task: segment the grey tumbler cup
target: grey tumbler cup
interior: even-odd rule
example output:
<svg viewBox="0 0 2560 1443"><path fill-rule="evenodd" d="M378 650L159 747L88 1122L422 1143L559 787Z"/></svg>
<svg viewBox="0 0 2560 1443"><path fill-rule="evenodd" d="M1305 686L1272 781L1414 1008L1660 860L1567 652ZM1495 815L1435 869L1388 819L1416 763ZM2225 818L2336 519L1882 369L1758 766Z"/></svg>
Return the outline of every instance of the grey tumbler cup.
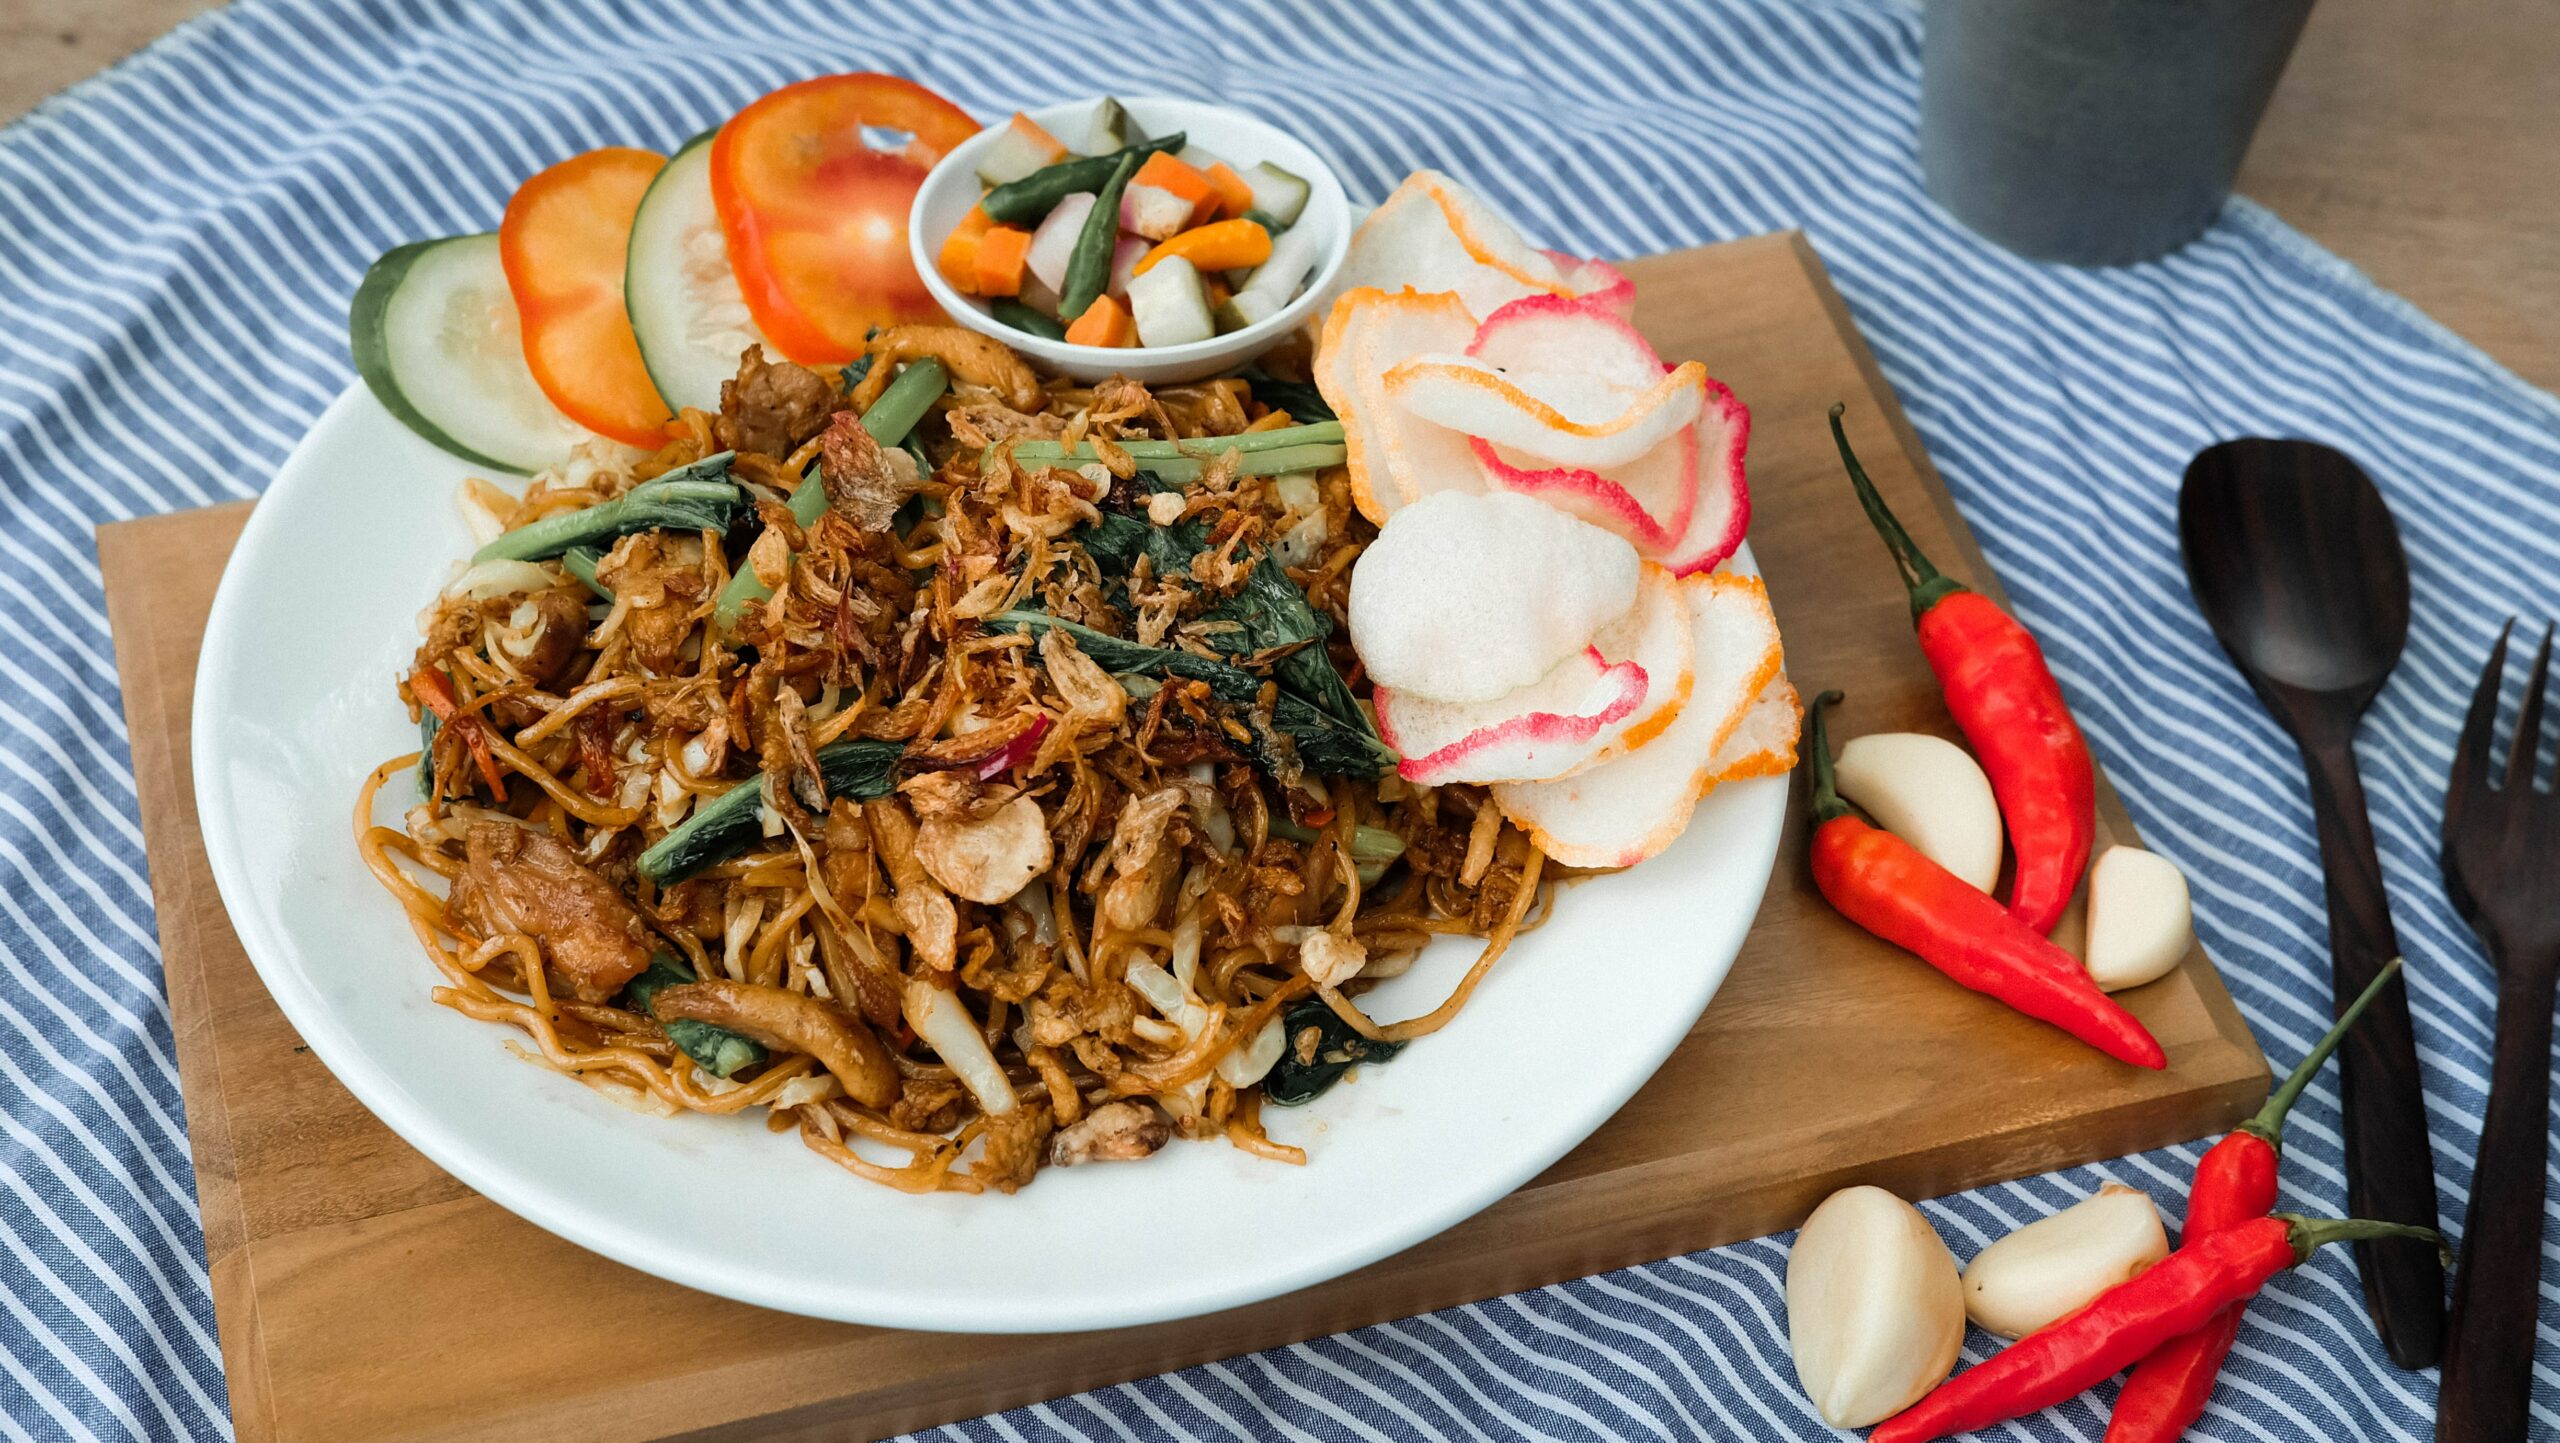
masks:
<svg viewBox="0 0 2560 1443"><path fill-rule="evenodd" d="M2124 264L2158 257L2196 237L2217 215L2313 0L1927 0L1919 149L1928 190L1968 227L2022 256L2085 265Z"/></svg>

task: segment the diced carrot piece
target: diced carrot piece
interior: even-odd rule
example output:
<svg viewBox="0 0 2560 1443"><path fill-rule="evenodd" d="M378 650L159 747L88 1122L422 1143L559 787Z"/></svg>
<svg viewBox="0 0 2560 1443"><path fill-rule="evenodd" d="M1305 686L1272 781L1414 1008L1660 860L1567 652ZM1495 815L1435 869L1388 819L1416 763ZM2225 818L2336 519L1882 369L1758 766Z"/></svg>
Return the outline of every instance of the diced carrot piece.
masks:
<svg viewBox="0 0 2560 1443"><path fill-rule="evenodd" d="M1240 216L1252 206L1252 192L1248 183L1226 162L1219 161L1203 173L1218 198L1218 211L1222 216L1233 217Z"/></svg>
<svg viewBox="0 0 2560 1443"><path fill-rule="evenodd" d="M1115 298L1106 295L1097 298L1067 329L1065 339L1070 344L1109 347L1128 347L1136 342L1132 313Z"/></svg>
<svg viewBox="0 0 2560 1443"><path fill-rule="evenodd" d="M1202 283L1206 304L1213 310L1232 298L1232 290L1221 276L1212 274L1202 276Z"/></svg>
<svg viewBox="0 0 2560 1443"><path fill-rule="evenodd" d="M978 241L974 269L978 294L991 297L1010 297L1020 295L1033 233L1017 227L999 226L987 231Z"/></svg>
<svg viewBox="0 0 2560 1443"><path fill-rule="evenodd" d="M1199 170L1168 152L1159 151L1150 155L1130 179L1133 186L1153 186L1182 198L1192 204L1192 219L1195 223L1213 210L1219 202L1219 192Z"/></svg>
<svg viewBox="0 0 2560 1443"><path fill-rule="evenodd" d="M937 256L937 267L951 284L966 293L975 293L977 255L981 239L995 224L982 207L973 206L961 222L946 239Z"/></svg>
<svg viewBox="0 0 2560 1443"><path fill-rule="evenodd" d="M1268 231L1255 221L1238 218L1195 227L1159 243L1138 262L1132 274L1141 275L1163 260L1177 255L1190 261L1199 270L1205 273L1255 267L1269 259L1273 245Z"/></svg>

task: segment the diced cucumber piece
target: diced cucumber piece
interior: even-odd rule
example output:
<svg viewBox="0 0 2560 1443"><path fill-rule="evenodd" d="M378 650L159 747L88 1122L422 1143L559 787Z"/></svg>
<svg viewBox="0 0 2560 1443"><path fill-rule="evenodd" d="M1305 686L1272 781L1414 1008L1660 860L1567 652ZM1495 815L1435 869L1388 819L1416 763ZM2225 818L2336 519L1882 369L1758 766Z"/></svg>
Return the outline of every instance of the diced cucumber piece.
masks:
<svg viewBox="0 0 2560 1443"><path fill-rule="evenodd" d="M1240 289L1271 295L1276 308L1294 298L1319 263L1322 244L1311 230L1291 229L1280 234L1273 243L1271 253Z"/></svg>
<svg viewBox="0 0 2560 1443"><path fill-rule="evenodd" d="M493 233L418 242L395 248L376 261L360 283L350 308L350 346L358 372L383 406L425 440L465 460L503 471L531 474L565 458L572 446L591 435L558 410L537 385L524 357L520 321Z"/></svg>
<svg viewBox="0 0 2560 1443"><path fill-rule="evenodd" d="M1016 112L1001 128L1001 132L983 154L976 171L982 183L992 187L1021 179L1064 157L1064 147L1057 139L1020 112Z"/></svg>
<svg viewBox="0 0 2560 1443"><path fill-rule="evenodd" d="M1130 280L1128 298L1140 345L1147 347L1174 346L1207 339L1217 333L1198 271L1187 258L1172 255Z"/></svg>
<svg viewBox="0 0 2560 1443"><path fill-rule="evenodd" d="M1311 195L1311 188L1305 180L1265 161L1244 169L1239 173L1253 194L1252 209L1265 212L1281 226L1294 225Z"/></svg>
<svg viewBox="0 0 2560 1443"><path fill-rule="evenodd" d="M1189 227L1193 216L1193 203L1188 199L1153 185L1129 184L1121 197L1118 219L1120 229L1152 241L1163 241Z"/></svg>
<svg viewBox="0 0 2560 1443"><path fill-rule="evenodd" d="M1294 300L1319 259L1319 243L1311 231L1293 228L1279 235L1268 258L1214 315L1221 331L1240 330L1273 316Z"/></svg>
<svg viewBox="0 0 2560 1443"><path fill-rule="evenodd" d="M1223 162L1223 158L1197 145L1187 145L1178 152L1177 157L1194 168L1204 172Z"/></svg>
<svg viewBox="0 0 2560 1443"><path fill-rule="evenodd" d="M1103 155L1126 147L1143 143L1149 138L1123 105L1114 97L1105 96L1098 104L1091 122L1084 153L1091 155Z"/></svg>
<svg viewBox="0 0 2560 1443"><path fill-rule="evenodd" d="M626 263L626 306L650 380L671 409L719 410L721 384L736 376L742 351L765 340L747 309L727 255L725 238L712 199L709 166L713 132L705 132L682 146L653 180L634 216Z"/></svg>
<svg viewBox="0 0 2560 1443"><path fill-rule="evenodd" d="M1219 333L1226 333L1246 329L1278 313L1284 302L1275 301L1265 294L1240 290L1213 310L1213 321Z"/></svg>

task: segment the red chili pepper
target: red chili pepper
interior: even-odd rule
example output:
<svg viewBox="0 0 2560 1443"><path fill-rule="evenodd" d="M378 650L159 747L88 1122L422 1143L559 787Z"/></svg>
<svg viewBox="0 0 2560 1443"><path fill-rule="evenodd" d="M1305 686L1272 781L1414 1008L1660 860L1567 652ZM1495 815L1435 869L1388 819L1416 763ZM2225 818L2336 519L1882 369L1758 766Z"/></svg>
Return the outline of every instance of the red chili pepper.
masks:
<svg viewBox="0 0 2560 1443"><path fill-rule="evenodd" d="M1810 747L1813 760L1813 873L1818 887L1836 909L1866 930L1917 954L1957 983L1991 996L2129 1064L2156 1070L2165 1066L2165 1052L2145 1027L2097 987L2082 964L1981 891L1949 872L1902 840L1857 818L1837 795L1823 712L1841 696L1836 690L1817 697L1810 713Z"/></svg>
<svg viewBox="0 0 2560 1443"><path fill-rule="evenodd" d="M2243 1305L2277 1274L2306 1260L2322 1245L2375 1237L2421 1237L2442 1243L2433 1230L2373 1221L2304 1218L2279 1214L2242 1221L2198 1239L2192 1239L2161 1262L1944 1384L1911 1408L1877 1426L1867 1443L1916 1443L1982 1428L2063 1402L2109 1378L2172 1339L2197 1330L2226 1309Z"/></svg>
<svg viewBox="0 0 2560 1443"><path fill-rule="evenodd" d="M1950 713L1984 767L2002 814L2015 860L2009 908L2038 935L2051 933L2082 877L2095 839L2095 769L2087 746L2033 635L1991 601L1941 573L1922 554L1886 505L1851 449L1841 422L1843 407L1835 403L1829 417L1839 452L1868 517L1891 552L1908 590L1919 644L1940 684Z"/></svg>
<svg viewBox="0 0 2560 1443"><path fill-rule="evenodd" d="M2191 1189L2184 1236L2189 1242L2271 1212L2276 1200L2283 1124L2292 1106L2361 1015L2403 964L2396 958L2386 965L2253 1117L2217 1143L2200 1161ZM2206 1326L2166 1342L2136 1366L2118 1395L2104 1443L2173 1443L2201 1416L2238 1331L2243 1309L2234 1305L2214 1317Z"/></svg>
<svg viewBox="0 0 2560 1443"><path fill-rule="evenodd" d="M443 725L456 731L466 743L495 799L501 802L506 800L505 776L488 741L483 720L475 714L464 712L450 681L442 672L430 667L420 667L410 678L410 689Z"/></svg>

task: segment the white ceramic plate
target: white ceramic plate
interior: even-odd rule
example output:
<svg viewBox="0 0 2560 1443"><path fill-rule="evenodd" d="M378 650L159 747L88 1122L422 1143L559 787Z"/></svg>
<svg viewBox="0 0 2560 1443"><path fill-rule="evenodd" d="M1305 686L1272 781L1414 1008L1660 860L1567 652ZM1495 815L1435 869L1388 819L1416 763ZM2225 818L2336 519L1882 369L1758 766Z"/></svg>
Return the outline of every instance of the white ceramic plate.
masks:
<svg viewBox="0 0 2560 1443"><path fill-rule="evenodd" d="M350 807L366 772L417 743L392 691L417 642L415 618L469 546L451 496L469 468L412 436L359 387L338 399L288 461L249 520L214 602L197 678L193 742L199 812L218 888L250 957L286 1015L341 1081L401 1136L472 1187L539 1226L629 1265L710 1292L797 1313L904 1328L1002 1332L1101 1328L1207 1313L1318 1283L1411 1245L1490 1205L1559 1158L1615 1112L1684 1036L1727 972L1769 877L1787 798L1783 778L1719 790L1671 852L1638 868L1566 890L1554 921L1520 940L1453 1025L1303 1109L1267 1109L1271 1133L1309 1149L1307 1168L1257 1161L1221 1143L1175 1144L1143 1164L1048 1170L1017 1196L903 1196L850 1176L752 1118L645 1118L503 1050L512 1033L432 1003L433 970L352 848ZM1410 1015L1442 997L1474 946L1451 941L1376 994L1384 1016ZM408 781L394 779L381 800L386 823L415 799Z"/></svg>

